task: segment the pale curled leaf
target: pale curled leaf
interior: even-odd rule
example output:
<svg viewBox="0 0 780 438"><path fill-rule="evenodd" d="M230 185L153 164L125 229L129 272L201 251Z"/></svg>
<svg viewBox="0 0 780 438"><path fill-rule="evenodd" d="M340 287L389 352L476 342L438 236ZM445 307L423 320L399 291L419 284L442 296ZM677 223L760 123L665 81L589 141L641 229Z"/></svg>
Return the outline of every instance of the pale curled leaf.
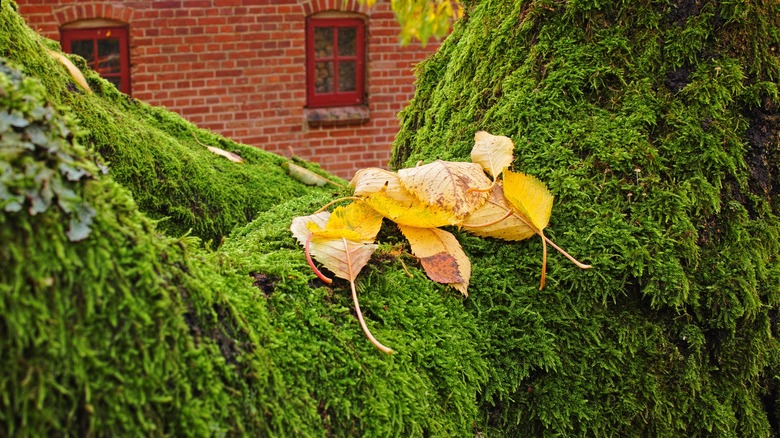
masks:
<svg viewBox="0 0 780 438"><path fill-rule="evenodd" d="M456 224L461 220L451 211L427 204L406 190L401 184L398 174L377 168L367 168L357 172L350 184L355 188L354 194L362 199L371 207L383 216L399 224L427 228Z"/></svg>
<svg viewBox="0 0 780 438"><path fill-rule="evenodd" d="M238 163L242 163L243 159L236 154L216 147L211 146L207 146L208 150L213 153L224 157L233 162Z"/></svg>
<svg viewBox="0 0 780 438"><path fill-rule="evenodd" d="M372 244L360 243L348 240L346 238L324 239L319 239L312 237L310 249L313 257L338 277L353 281L368 261L378 246L377 244ZM349 262L347 257L349 254Z"/></svg>
<svg viewBox="0 0 780 438"><path fill-rule="evenodd" d="M468 288L471 272L471 264L469 258L462 249L455 236L448 232L437 228L421 228L398 225L401 231L410 243L413 254L419 258L426 273L432 280L445 284L449 284L461 292L464 296L468 296Z"/></svg>
<svg viewBox="0 0 780 438"><path fill-rule="evenodd" d="M484 205L467 217L461 225L462 229L472 234L482 237L489 237L511 241L518 241L527 239L535 235L535 231L525 221L521 220L511 208L505 198L502 185L498 182L490 192L490 197Z"/></svg>
<svg viewBox="0 0 780 438"><path fill-rule="evenodd" d="M343 278L349 281L356 313L363 331L372 344L381 351L387 354L394 354L393 350L383 345L372 335L367 326L361 311L354 282L358 274L367 263L378 245L372 243L356 242L343 237L330 237L334 231L343 231L364 237L374 232L374 224L365 225L353 222L366 208L357 206L351 211L348 206L342 210L338 214L325 211L308 216L294 218L291 227L292 234L309 250L314 258L330 270L338 277ZM309 260L310 264L319 277L329 282L316 268ZM312 228L320 231L312 232Z"/></svg>
<svg viewBox="0 0 780 438"><path fill-rule="evenodd" d="M487 193L475 191L469 189L489 186L491 182L485 175L480 165L474 163L452 162L437 160L428 164L412 168L400 169L398 173L400 182L406 190L425 203L451 212L460 220L484 204L488 197Z"/></svg>
<svg viewBox="0 0 780 438"><path fill-rule="evenodd" d="M478 131L475 135L475 143L471 153L471 161L478 164L495 179L506 169L513 163L513 157L514 145L511 139L505 136L499 136L490 134L484 131Z"/></svg>
<svg viewBox="0 0 780 438"><path fill-rule="evenodd" d="M51 50L47 48L44 48L47 53L53 58L60 62L66 68L73 79L79 86L89 93L93 93L87 82L81 71L75 66L69 58L62 54L58 52Z"/></svg>

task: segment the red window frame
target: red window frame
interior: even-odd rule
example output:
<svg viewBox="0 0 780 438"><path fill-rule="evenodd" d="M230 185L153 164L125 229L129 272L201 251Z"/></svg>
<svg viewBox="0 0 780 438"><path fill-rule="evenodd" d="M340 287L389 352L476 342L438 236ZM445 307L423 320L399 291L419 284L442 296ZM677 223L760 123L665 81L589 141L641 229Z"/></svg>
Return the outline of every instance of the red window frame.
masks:
<svg viewBox="0 0 780 438"><path fill-rule="evenodd" d="M128 33L127 27L101 27L99 28L77 28L71 29L65 28L61 29L61 44L65 52L72 53L72 41L93 40L93 61L90 67L97 72L104 78L113 77L118 77L120 81L119 91L129 95L131 90ZM100 72L99 68L98 49L98 41L102 39L110 39L119 39L120 55L120 73L110 73Z"/></svg>
<svg viewBox="0 0 780 438"><path fill-rule="evenodd" d="M313 108L324 107L358 105L364 103L365 81L365 20L358 18L326 18L308 17L307 22L306 34L307 72L307 106ZM317 62L326 62L333 61L334 69L334 91L327 93L315 93L315 67ZM315 28L329 28L334 28L332 56L317 59L315 51ZM338 91L339 77L339 61L355 61L355 91ZM339 54L338 45L338 31L343 28L356 28L355 55L347 56Z"/></svg>

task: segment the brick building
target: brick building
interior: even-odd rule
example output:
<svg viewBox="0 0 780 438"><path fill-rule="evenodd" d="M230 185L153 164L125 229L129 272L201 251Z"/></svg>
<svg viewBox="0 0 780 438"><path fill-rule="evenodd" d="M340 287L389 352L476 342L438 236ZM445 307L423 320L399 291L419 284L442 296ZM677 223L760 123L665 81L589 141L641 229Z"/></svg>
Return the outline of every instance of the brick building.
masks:
<svg viewBox="0 0 780 438"><path fill-rule="evenodd" d="M291 147L296 155L320 163L324 168L349 179L357 169L372 166L384 167L388 161L391 143L399 127L396 116L413 94L413 66L439 47L434 41L423 48L418 42L402 48L398 42L399 29L387 0L381 0L372 8L361 6L354 0L168 0L152 1L130 0L99 1L85 0L17 0L20 12L31 27L48 38L59 40L65 51L82 55L100 74L137 99L178 112L193 123L244 143L288 156Z"/></svg>

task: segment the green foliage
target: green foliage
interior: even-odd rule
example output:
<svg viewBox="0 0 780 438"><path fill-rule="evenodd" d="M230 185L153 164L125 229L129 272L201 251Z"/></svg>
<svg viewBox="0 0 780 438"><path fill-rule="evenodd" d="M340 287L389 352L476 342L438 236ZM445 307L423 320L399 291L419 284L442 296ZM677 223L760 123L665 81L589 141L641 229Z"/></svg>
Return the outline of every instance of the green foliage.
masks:
<svg viewBox="0 0 780 438"><path fill-rule="evenodd" d="M260 211L264 211L283 200L310 192L305 185L289 177L281 166L285 159L253 147L239 144L198 128L172 112L150 106L120 93L109 83L87 68L85 62L76 56L71 58L83 72L94 93L88 94L74 84L67 70L45 52L43 45L58 51L56 43L44 40L27 27L22 19L14 10L14 3L6 1L0 4L0 56L23 66L25 74L40 80L48 91L49 99L58 105L69 107L72 114L80 119L79 141L86 148L100 153L115 180L130 189L137 204L149 217L161 220L159 227L172 235L192 234L216 244L236 226L246 224ZM213 160L213 154L198 142L239 154L246 162L237 165L225 159Z"/></svg>
<svg viewBox="0 0 780 438"><path fill-rule="evenodd" d="M540 177L556 196L550 236L575 256L587 253L594 268L584 273L555 258L550 259L550 283L542 293L533 291L527 279L538 264L538 248L468 241L463 243L475 264L469 305L488 313L502 311L506 318L477 318L492 344L489 379L480 396L488 429L502 435L678 436L683 435L765 436L778 427L777 347L778 263L780 228L778 201L778 95L780 6L775 2L621 2L471 1L466 14L437 54L419 67L418 94L402 114L403 128L395 142L393 166L403 168L428 157L466 160L474 132L484 130L511 137L515 143L515 169ZM520 346L515 338L530 335Z"/></svg>
<svg viewBox="0 0 780 438"><path fill-rule="evenodd" d="M458 0L392 0L391 7L401 28L399 36L402 45L406 45L415 40L419 41L424 48L431 38L441 39L448 34L453 23L462 16L462 8ZM377 0L357 0L362 4L374 5Z"/></svg>

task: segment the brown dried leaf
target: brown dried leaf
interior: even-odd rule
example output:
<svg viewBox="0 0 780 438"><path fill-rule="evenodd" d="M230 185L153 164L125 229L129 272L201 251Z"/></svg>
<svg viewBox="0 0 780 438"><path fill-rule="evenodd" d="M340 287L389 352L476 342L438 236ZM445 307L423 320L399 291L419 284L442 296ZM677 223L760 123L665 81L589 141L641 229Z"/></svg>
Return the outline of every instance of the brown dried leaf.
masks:
<svg viewBox="0 0 780 438"><path fill-rule="evenodd" d="M471 272L471 263L454 235L446 231L436 228L422 228L399 225L401 231L410 243L413 254L419 258L426 273L433 280L445 284L449 284L461 292L464 296L468 296L468 288Z"/></svg>

